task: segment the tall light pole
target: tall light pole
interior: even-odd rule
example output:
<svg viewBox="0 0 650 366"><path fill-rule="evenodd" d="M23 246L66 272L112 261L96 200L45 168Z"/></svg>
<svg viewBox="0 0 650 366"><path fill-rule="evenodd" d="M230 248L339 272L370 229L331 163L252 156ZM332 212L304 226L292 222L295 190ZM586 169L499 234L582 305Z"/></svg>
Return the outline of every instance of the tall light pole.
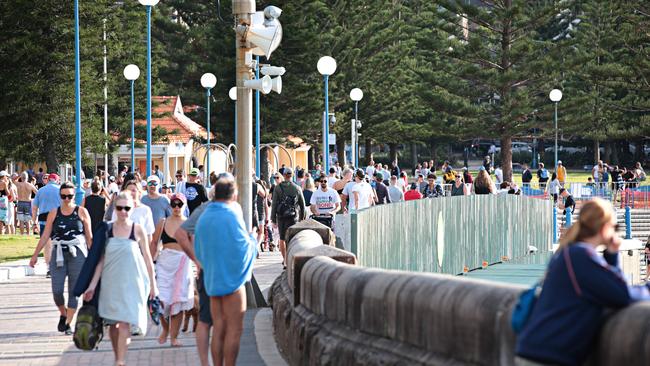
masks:
<svg viewBox="0 0 650 366"><path fill-rule="evenodd" d="M324 166L326 174L329 172L329 123L328 119L329 115L329 109L328 90L329 76L335 73L337 66L335 59L329 56L323 56L318 60L317 66L318 72L324 77L324 89L325 105L323 117L323 152Z"/></svg>
<svg viewBox="0 0 650 366"><path fill-rule="evenodd" d="M362 90L358 88L353 88L350 93L350 97L355 103L355 119L352 127L353 129L353 137L351 149L353 154L353 159L350 160L354 163L355 168L359 168L358 159L358 152L359 154L358 145L358 132L357 130L359 126L358 113L358 102L363 99L363 94Z"/></svg>
<svg viewBox="0 0 650 366"><path fill-rule="evenodd" d="M131 64L126 66L123 72L125 78L130 81L131 91L131 172L135 171L134 167L135 165L135 157L134 153L135 145L134 110L135 106L134 99L134 82L138 79L140 75L140 71L137 65Z"/></svg>
<svg viewBox="0 0 650 366"><path fill-rule="evenodd" d="M233 101L235 102L234 117L234 143L236 146L237 140L237 87L232 87L229 91L229 98Z"/></svg>
<svg viewBox="0 0 650 366"><path fill-rule="evenodd" d="M211 172L210 167L210 154L211 150L210 139L210 103L211 89L217 84L217 79L215 75L211 73L205 73L201 78L201 84L206 90L206 115L207 137L207 155L206 170L208 179L206 179L206 186L210 188L210 181L209 177Z"/></svg>
<svg viewBox="0 0 650 366"><path fill-rule="evenodd" d="M104 41L103 50L103 70L104 92L104 129L105 141L104 146L105 150L104 159L104 166L105 176L104 183L106 187L108 187L109 181L108 156L108 104L107 81L107 45L106 24L107 20L105 17L103 20L103 43Z"/></svg>
<svg viewBox="0 0 650 366"><path fill-rule="evenodd" d="M147 127L146 150L146 175L147 177L151 175L151 169L152 161L151 154L152 130L151 119L152 115L151 110L151 37L151 17L152 9L160 0L139 0L139 3L146 6L147 20L147 94Z"/></svg>
<svg viewBox="0 0 650 366"><path fill-rule="evenodd" d="M553 89L549 94L549 98L555 104L554 113L555 142L554 154L555 162L555 168L557 171L558 161L558 104L562 98L562 92L558 89Z"/></svg>
<svg viewBox="0 0 650 366"><path fill-rule="evenodd" d="M261 170L260 157L260 91L256 89L255 94L255 149L256 153L255 158L255 169L256 175L259 179ZM260 78L260 67L259 63L260 61L260 57L256 55L255 72L255 78L258 79Z"/></svg>
<svg viewBox="0 0 650 366"><path fill-rule="evenodd" d="M80 99L80 57L79 24L79 9L78 0L74 0L74 7L75 29L75 133L75 154L76 160L75 164L76 174L76 203L80 205L84 197L85 192L82 187L81 176L81 171L82 167L81 160L81 122Z"/></svg>

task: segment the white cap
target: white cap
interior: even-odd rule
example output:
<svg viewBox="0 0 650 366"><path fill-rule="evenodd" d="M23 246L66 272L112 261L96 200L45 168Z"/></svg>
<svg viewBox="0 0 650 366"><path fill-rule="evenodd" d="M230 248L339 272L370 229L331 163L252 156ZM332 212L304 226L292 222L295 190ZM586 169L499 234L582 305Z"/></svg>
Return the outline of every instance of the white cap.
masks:
<svg viewBox="0 0 650 366"><path fill-rule="evenodd" d="M10 175L6 172L8 171L3 170L1 171L0 172L0 177L8 176Z"/></svg>
<svg viewBox="0 0 650 366"><path fill-rule="evenodd" d="M158 176L154 175L152 175L148 177L146 182L148 183L149 182L154 181L158 184L160 184L160 180Z"/></svg>
<svg viewBox="0 0 650 366"><path fill-rule="evenodd" d="M562 161L560 160L558 160L558 164L562 164Z"/></svg>

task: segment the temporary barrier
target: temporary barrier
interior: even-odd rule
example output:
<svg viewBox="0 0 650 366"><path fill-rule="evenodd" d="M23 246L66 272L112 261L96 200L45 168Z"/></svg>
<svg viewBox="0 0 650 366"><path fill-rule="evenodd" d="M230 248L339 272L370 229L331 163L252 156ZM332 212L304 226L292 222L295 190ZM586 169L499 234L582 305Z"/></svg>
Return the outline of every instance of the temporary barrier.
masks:
<svg viewBox="0 0 650 366"><path fill-rule="evenodd" d="M350 248L357 256L361 265L368 267L454 274L509 259L521 257L527 254L531 245L540 250L550 250L552 238L552 205L550 201L511 195L473 195L432 199L426 199L376 206L350 214Z"/></svg>

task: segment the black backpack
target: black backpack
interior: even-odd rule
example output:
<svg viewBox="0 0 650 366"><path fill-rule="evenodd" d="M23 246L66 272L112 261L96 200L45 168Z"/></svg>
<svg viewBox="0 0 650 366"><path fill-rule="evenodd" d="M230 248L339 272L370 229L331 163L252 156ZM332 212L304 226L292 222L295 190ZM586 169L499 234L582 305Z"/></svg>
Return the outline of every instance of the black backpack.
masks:
<svg viewBox="0 0 650 366"><path fill-rule="evenodd" d="M280 184L279 187L282 193L282 197L278 205L277 209L277 213L278 217L286 219L292 219L297 216L297 212L296 207L298 200L296 196L286 195Z"/></svg>
<svg viewBox="0 0 650 366"><path fill-rule="evenodd" d="M99 315L96 307L92 305L86 304L78 311L73 338L76 347L80 349L89 351L96 348L103 338L103 320Z"/></svg>

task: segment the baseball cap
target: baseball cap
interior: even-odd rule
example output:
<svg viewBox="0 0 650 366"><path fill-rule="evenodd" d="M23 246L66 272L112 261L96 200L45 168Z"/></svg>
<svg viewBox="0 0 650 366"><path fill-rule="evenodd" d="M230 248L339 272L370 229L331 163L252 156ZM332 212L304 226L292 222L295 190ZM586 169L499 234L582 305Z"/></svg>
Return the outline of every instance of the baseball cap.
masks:
<svg viewBox="0 0 650 366"><path fill-rule="evenodd" d="M0 171L0 177L9 176L8 172L4 170Z"/></svg>
<svg viewBox="0 0 650 366"><path fill-rule="evenodd" d="M109 181L115 181L115 177L113 176L109 176Z"/></svg>
<svg viewBox="0 0 650 366"><path fill-rule="evenodd" d="M562 161L560 160L558 160L558 164L562 164Z"/></svg>
<svg viewBox="0 0 650 366"><path fill-rule="evenodd" d="M55 173L51 173L50 175L49 173L48 180L54 181L58 181L59 180L59 176Z"/></svg>
<svg viewBox="0 0 650 366"><path fill-rule="evenodd" d="M189 175L196 176L197 176L201 173L200 172L198 168L192 168L190 171Z"/></svg>
<svg viewBox="0 0 650 366"><path fill-rule="evenodd" d="M382 179L383 181L383 174L381 173L377 173L373 176L377 179Z"/></svg>
<svg viewBox="0 0 650 366"><path fill-rule="evenodd" d="M185 195L181 193L174 193L170 198L170 202L175 200L179 200L185 204L186 202L187 204L187 200Z"/></svg>
<svg viewBox="0 0 650 366"><path fill-rule="evenodd" d="M283 171L283 175L288 176L289 176L293 175L293 171L292 168L288 167L285 167Z"/></svg>
<svg viewBox="0 0 650 366"><path fill-rule="evenodd" d="M154 175L152 175L147 178L147 183L150 182L155 181L157 186L159 183L160 185L160 180L158 176Z"/></svg>

